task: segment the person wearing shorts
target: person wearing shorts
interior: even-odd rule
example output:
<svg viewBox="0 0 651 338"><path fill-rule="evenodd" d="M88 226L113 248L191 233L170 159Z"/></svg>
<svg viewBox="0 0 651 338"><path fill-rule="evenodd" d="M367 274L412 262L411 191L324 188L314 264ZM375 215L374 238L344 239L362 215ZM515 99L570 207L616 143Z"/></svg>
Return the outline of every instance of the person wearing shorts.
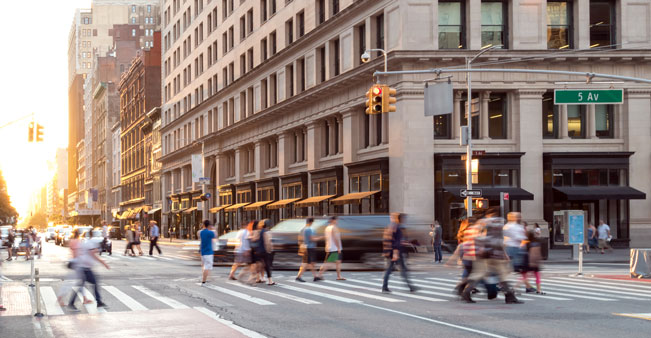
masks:
<svg viewBox="0 0 651 338"><path fill-rule="evenodd" d="M237 236L237 243L239 243L235 249L235 259L228 277L231 280L238 280L235 277L235 273L239 267L251 263L251 251L249 239L249 228L252 228L252 223L249 223L248 227L244 227L238 231Z"/></svg>
<svg viewBox="0 0 651 338"><path fill-rule="evenodd" d="M214 228L209 220L203 221L204 229L200 231L200 249L202 265L202 286L206 283L208 277L213 267L214 256L213 245L216 235L215 236Z"/></svg>
<svg viewBox="0 0 651 338"><path fill-rule="evenodd" d="M299 237L299 241L300 247L299 254L303 254L303 261L300 268L295 280L299 282L306 282L301 277L305 270L305 269L309 268L311 271L314 277L313 281L317 281L322 280L317 274L315 270L314 265L316 255L315 251L316 243L317 238L314 235L314 231L311 227L314 220L313 218L307 218L305 227L301 231Z"/></svg>
<svg viewBox="0 0 651 338"><path fill-rule="evenodd" d="M342 245L340 232L337 226L337 220L336 216L330 217L329 224L325 230L325 244L326 258L319 272L319 278L323 278L323 275L333 263L335 264L337 273L337 280L345 280L341 274L341 255Z"/></svg>

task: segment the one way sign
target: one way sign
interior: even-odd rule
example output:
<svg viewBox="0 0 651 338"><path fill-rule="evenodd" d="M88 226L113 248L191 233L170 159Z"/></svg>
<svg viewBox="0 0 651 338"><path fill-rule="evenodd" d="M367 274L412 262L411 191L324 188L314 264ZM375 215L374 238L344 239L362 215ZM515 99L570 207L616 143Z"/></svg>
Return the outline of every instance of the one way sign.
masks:
<svg viewBox="0 0 651 338"><path fill-rule="evenodd" d="M465 198L466 197L481 197L482 195L482 190L480 189L474 189L470 190L466 189L461 189L460 192L460 196Z"/></svg>

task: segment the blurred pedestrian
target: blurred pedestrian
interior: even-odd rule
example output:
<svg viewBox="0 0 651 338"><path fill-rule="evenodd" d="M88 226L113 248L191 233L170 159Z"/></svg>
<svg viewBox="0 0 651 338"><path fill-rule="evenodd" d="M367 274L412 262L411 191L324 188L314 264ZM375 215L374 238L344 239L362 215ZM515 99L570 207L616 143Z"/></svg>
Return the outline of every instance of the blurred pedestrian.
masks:
<svg viewBox="0 0 651 338"><path fill-rule="evenodd" d="M134 246L138 249L139 255L140 256L144 255L141 246L141 241L142 233L141 228L140 221L136 221L135 223L134 234L133 244L132 248Z"/></svg>
<svg viewBox="0 0 651 338"><path fill-rule="evenodd" d="M13 259L13 248L15 240L15 234L13 228L10 228L8 232L7 242L7 246L8 256L7 261L12 261Z"/></svg>
<svg viewBox="0 0 651 338"><path fill-rule="evenodd" d="M231 280L237 280L234 275L237 269L241 266L251 263L251 251L249 239L249 229L252 228L252 221L247 226L242 228L237 232L236 237L235 259L228 277Z"/></svg>
<svg viewBox="0 0 651 338"><path fill-rule="evenodd" d="M598 240L599 248L601 252L601 254L604 254L604 251L607 247L612 253L612 248L609 243L612 237L610 228L608 224L604 223L604 221L600 219L599 224L599 225L597 229L598 235Z"/></svg>
<svg viewBox="0 0 651 338"><path fill-rule="evenodd" d="M515 296L515 294L509 286L508 281L509 274L511 270L509 265L508 258L505 250L503 229L504 225L503 219L497 216L497 210L493 207L486 212L486 216L477 223L479 236L475 238L476 259L473 263L472 271L468 279L467 284L462 293L462 299L469 303L474 303L471 297L471 292L480 281L491 274L496 274L499 279L501 289L505 294L505 301L507 304L514 303L521 303Z"/></svg>
<svg viewBox="0 0 651 338"><path fill-rule="evenodd" d="M535 277L536 287L535 291L537 294L544 295L544 293L541 288L541 282L540 273L542 258L541 244L536 238L535 231L529 231L527 234L528 238L528 242L526 245L526 250L527 254L525 256L527 262L525 267L521 273L522 275L522 280L527 283L527 276L529 272L533 273Z"/></svg>
<svg viewBox="0 0 651 338"><path fill-rule="evenodd" d="M170 243L171 243L176 235L176 228L174 227L172 227L170 231L170 234L169 239Z"/></svg>
<svg viewBox="0 0 651 338"><path fill-rule="evenodd" d="M383 280L382 291L383 293L387 293L391 292L388 287L388 282L395 265L399 265L401 274L404 281L408 286L411 292L415 292L416 288L410 282L404 258L403 249L405 235L404 237L403 230L404 214L395 212L391 214L391 222L384 231L383 243L384 249L383 251L385 255L390 261L385 271Z"/></svg>
<svg viewBox="0 0 651 338"><path fill-rule="evenodd" d="M214 242L216 237L212 223L208 220L204 220L203 225L204 229L200 231L200 250L202 265L202 285L205 285L208 277L213 268L214 256Z"/></svg>
<svg viewBox="0 0 651 338"><path fill-rule="evenodd" d="M157 243L158 240L160 235L160 231L156 221L152 220L151 222L150 220L150 241L149 252L149 256L152 256L153 252L153 248L155 247L160 255L162 255L162 252L160 248Z"/></svg>
<svg viewBox="0 0 651 338"><path fill-rule="evenodd" d="M507 215L508 222L504 225L503 229L504 243L506 251L512 267L513 271L520 272L526 271L526 248L525 248L527 236L526 223L522 223L521 217L521 213L517 212L509 212ZM528 293L535 292L535 290L528 281L527 279L520 279L525 285L525 291ZM520 281L516 281L514 288L517 290Z"/></svg>
<svg viewBox="0 0 651 338"><path fill-rule="evenodd" d="M128 225L126 226L125 227L125 236L127 244L125 248L124 256L128 255L131 256L135 256L135 252L133 249L134 236L134 232L132 228L132 225ZM130 249L131 253L127 253Z"/></svg>
<svg viewBox="0 0 651 338"><path fill-rule="evenodd" d="M253 233L253 237L251 241L251 244L254 250L253 255L258 276L257 281L259 283L264 283L264 272L267 272L267 285L275 285L272 279L272 261L271 256L272 250L271 235L268 230L271 224L270 220L266 219L257 222L257 228Z"/></svg>
<svg viewBox="0 0 651 338"><path fill-rule="evenodd" d="M78 256L75 264L76 264L81 280L78 286L79 293L83 294L83 287L86 282L93 284L94 288L94 293L97 307L106 307L106 304L102 302L97 278L92 269L96 261L102 264L106 269L110 269L107 263L97 256L98 249L94 241L84 241L79 244L78 251ZM72 296L68 304L68 308L74 311L76 310L74 303L78 292L73 292ZM87 299L83 304L89 304L93 302Z"/></svg>
<svg viewBox="0 0 651 338"><path fill-rule="evenodd" d="M598 247L597 232L596 226L595 228L594 224L590 223L587 230L587 242L588 242L585 248L586 253L590 253L590 249L592 248L597 249Z"/></svg>
<svg viewBox="0 0 651 338"><path fill-rule="evenodd" d="M478 234L478 228L475 223L475 219L471 217L471 218L467 220L463 233L456 237L461 241L457 249L462 262L463 270L461 280L455 288L456 292L460 297L467 283L467 279L472 271L472 266L475 259L476 251L474 241Z"/></svg>
<svg viewBox="0 0 651 338"><path fill-rule="evenodd" d="M534 228L533 230L536 238L540 238L542 235L542 231L540 226L536 221L534 224Z"/></svg>
<svg viewBox="0 0 651 338"><path fill-rule="evenodd" d="M311 227L314 221L314 218L307 218L305 226L299 233L299 255L302 256L302 262L295 280L299 282L306 282L301 278L306 269L310 269L312 273L314 282L322 280L317 274L315 270L314 265L316 259L315 255L316 255L315 249L316 245L316 237L312 228Z"/></svg>
<svg viewBox="0 0 651 338"><path fill-rule="evenodd" d="M435 221L431 226L431 230L430 235L432 238L432 242L433 248L435 255L435 263L442 263L442 228L438 221Z"/></svg>
<svg viewBox="0 0 651 338"><path fill-rule="evenodd" d="M324 231L325 235L325 249L326 255L325 260L319 271L319 278L323 278L323 275L328 269L331 264L335 264L337 275L337 280L347 280L341 276L342 251L343 247L342 244L340 231L337 225L337 216L332 216L329 220L329 224Z"/></svg>
<svg viewBox="0 0 651 338"><path fill-rule="evenodd" d="M81 250L80 233L78 229L74 229L71 234L71 237L68 245L71 252L72 258L68 261L67 266L70 270L69 274L65 277L63 282L58 291L57 298L58 303L62 306L64 306L63 298L71 291L74 284L79 280L83 279L78 263L79 256L81 255ZM84 300L83 299L84 304L92 303L82 292ZM79 310L74 305L68 310L77 311Z"/></svg>

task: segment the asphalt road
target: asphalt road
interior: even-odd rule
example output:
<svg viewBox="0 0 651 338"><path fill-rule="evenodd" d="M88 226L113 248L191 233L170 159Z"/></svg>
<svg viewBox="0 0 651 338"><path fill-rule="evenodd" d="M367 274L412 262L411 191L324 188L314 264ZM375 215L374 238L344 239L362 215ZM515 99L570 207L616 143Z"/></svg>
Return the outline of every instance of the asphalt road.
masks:
<svg viewBox="0 0 651 338"><path fill-rule="evenodd" d="M626 264L589 264L585 267L586 277L571 277L576 267L569 265L548 265L543 276L543 286L547 295L523 294L524 305L506 305L503 300L486 301L484 291L476 296L477 304L460 303L451 293L459 274L459 268L433 264L430 255L418 255L410 260L410 275L421 291L412 294L406 291L398 272L392 276L389 295L380 293L382 272L350 264L343 274L349 280L336 282L333 271L326 274L326 281L299 283L294 281L295 271L283 270L274 274L275 286L260 284L254 287L227 280L228 267L215 267L210 282L204 287L199 285L200 265L194 251L162 242L163 255L147 256L148 243L143 243L144 257L123 257L124 242L116 241L112 257L103 257L110 266L110 271L98 265L94 269L99 276L103 301L109 305L109 309L99 310L93 305L76 304L82 311L77 314L55 304L55 295L69 271L64 267L70 250L49 243L45 245L43 258L34 262L41 275L40 291L44 316L41 320L32 316L36 312L35 291L30 286L30 262L21 259L3 264L3 299L8 311L0 314L0 327L3 337L220 337L242 336L299 337L343 336L348 337L415 337L424 336L463 337L480 336L503 337L648 337L651 322L637 317L650 316L651 283L617 279L627 274Z"/></svg>

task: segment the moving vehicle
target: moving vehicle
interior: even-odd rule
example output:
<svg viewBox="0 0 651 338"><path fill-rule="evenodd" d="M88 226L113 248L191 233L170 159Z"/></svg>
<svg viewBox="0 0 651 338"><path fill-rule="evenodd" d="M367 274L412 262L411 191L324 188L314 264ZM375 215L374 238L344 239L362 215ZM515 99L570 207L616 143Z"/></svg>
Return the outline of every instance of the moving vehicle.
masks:
<svg viewBox="0 0 651 338"><path fill-rule="evenodd" d="M44 237L45 242L49 242L50 240L54 240L56 236L56 228L54 227L48 227L45 232Z"/></svg>
<svg viewBox="0 0 651 338"><path fill-rule="evenodd" d="M233 263L235 254L235 249L239 244L239 240L237 239L237 235L238 231L232 231L218 237L214 254L214 262L222 262Z"/></svg>
<svg viewBox="0 0 651 338"><path fill-rule="evenodd" d="M99 253L106 252L110 255L112 255L112 244L111 240L107 237L106 241L103 246L104 239L101 228L97 228L87 232L85 238L88 240L93 242L98 247Z"/></svg>
<svg viewBox="0 0 651 338"><path fill-rule="evenodd" d="M68 227L60 230L57 236L57 238L55 242L57 245L63 246L67 246L72 235L72 228Z"/></svg>

